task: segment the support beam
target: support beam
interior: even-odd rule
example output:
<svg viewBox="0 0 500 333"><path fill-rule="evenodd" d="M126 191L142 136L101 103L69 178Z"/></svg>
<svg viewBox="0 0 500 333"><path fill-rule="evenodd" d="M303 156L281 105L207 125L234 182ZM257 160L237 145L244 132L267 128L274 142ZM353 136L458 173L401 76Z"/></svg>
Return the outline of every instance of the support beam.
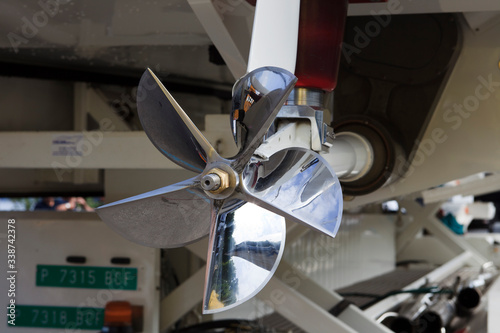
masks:
<svg viewBox="0 0 500 333"><path fill-rule="evenodd" d="M205 266L198 270L198 271L161 301L160 306L160 333L167 329L199 303L202 301L205 271Z"/></svg>
<svg viewBox="0 0 500 333"><path fill-rule="evenodd" d="M130 127L128 125L106 101L102 93L94 89L85 83L76 83L75 86L75 110L80 108L85 115L85 120L87 114L91 115L100 125L104 121L109 122L113 124L113 131L130 131ZM82 128L73 128L76 130L87 130L86 126ZM76 104L79 101L81 105Z"/></svg>
<svg viewBox="0 0 500 333"><path fill-rule="evenodd" d="M425 227L433 236L437 238L453 252L457 255L467 251L473 255L473 263L479 266L488 261L485 257L469 244L465 240L463 237L455 234L438 219L435 215L440 206L439 203L423 206L419 205L415 200L409 199L400 204L405 207L409 215L413 217L414 221L406 228L410 228L398 237L397 244L397 250L399 251L406 247L412 239L411 236L415 236L417 231Z"/></svg>
<svg viewBox="0 0 500 333"><path fill-rule="evenodd" d="M144 132L106 132L102 131L80 132L0 132L0 168L43 168L48 169L52 168L62 170L79 168L80 169L99 168L138 169L165 168L174 169L181 168L161 154L151 143Z"/></svg>
<svg viewBox="0 0 500 333"><path fill-rule="evenodd" d="M217 1L213 2L210 0L188 0L189 5L195 14L219 52L236 80L246 73L248 51L248 47L250 39L250 33L245 39L244 35L239 38L233 38L233 34L237 32L237 27L228 28L226 21L216 7ZM248 6L244 1L237 1L235 5L223 3L222 11L233 11L235 6ZM240 36L244 34L240 30Z"/></svg>
<svg viewBox="0 0 500 333"><path fill-rule="evenodd" d="M486 258L466 241L463 237L455 234L447 227L440 221L435 217L431 217L424 226L433 236L437 238L445 245L453 251L457 253L461 253L466 251L472 254L472 262L479 266L489 261L487 258Z"/></svg>
<svg viewBox="0 0 500 333"><path fill-rule="evenodd" d="M87 129L87 109L88 111L86 95L87 84L82 82L76 82L74 85L74 111L73 130L78 131L83 131Z"/></svg>
<svg viewBox="0 0 500 333"><path fill-rule="evenodd" d="M181 169L181 167L171 161L160 153L142 131L114 132L120 126L109 118L103 118L100 130L85 132L81 131L61 132L0 132L0 168L7 168L54 169L58 172L64 172L70 169ZM228 151L235 145L229 126L227 115L207 115L207 124L225 124L213 129L209 128L203 133L214 146L217 142Z"/></svg>
<svg viewBox="0 0 500 333"><path fill-rule="evenodd" d="M339 320L339 319L333 316L316 304L282 282L276 278L272 278L260 293L258 297L268 305L272 306L276 312L280 313L284 317L299 327L307 332L330 333L330 332L343 333L354 333L358 332Z"/></svg>
<svg viewBox="0 0 500 333"><path fill-rule="evenodd" d="M288 263L283 258L271 281L276 281L276 284L282 286L279 292L284 292L292 294L294 299L297 297L306 299L307 300L323 310L321 316L344 299L333 291L327 290L306 276L298 272ZM328 313L327 314L332 318L327 320L339 320L357 332L386 333L392 332L384 326L372 320L362 311L354 305L350 305L337 318ZM201 258L205 258L208 245L207 238L201 241L187 246L188 249ZM269 294L269 288L266 292L267 287L256 296L260 299L273 306L276 301L276 292L273 294ZM308 228L303 228L300 225L298 229L292 228L292 231L297 231L300 235L300 231L309 230ZM287 311L292 311L291 309L285 310L282 308L287 306L283 305L280 313L286 317ZM294 316L290 321L300 327L302 327ZM318 330L314 328L306 331L319 332ZM311 305L303 305L308 307ZM289 240L288 233L287 240Z"/></svg>
<svg viewBox="0 0 500 333"><path fill-rule="evenodd" d="M427 205L423 207L418 205L414 200L408 200L400 202L400 206L404 207L412 216L412 220L401 233L398 234L396 241L396 253L401 253L414 239L417 234L422 230L427 219L437 212L441 204Z"/></svg>
<svg viewBox="0 0 500 333"><path fill-rule="evenodd" d="M433 189L422 191L422 194L425 204L437 202L446 200L458 194L465 196L472 195L480 195L498 191L500 188L500 174L494 174L481 179L480 179L455 186L445 187L438 187Z"/></svg>
<svg viewBox="0 0 500 333"><path fill-rule="evenodd" d="M271 1L258 1L256 5L251 44L248 60L248 72L261 67L272 66L279 67L287 70L292 73L295 73L298 39L299 22L300 6L300 0L275 0Z"/></svg>
<svg viewBox="0 0 500 333"><path fill-rule="evenodd" d="M326 289L321 286L308 277L297 271L289 264L284 260L282 260L275 274L275 278L279 279L289 287L295 290L306 297L324 310L328 311L344 299L340 295L332 291ZM354 305L349 305L337 318L357 332L384 333L392 332L386 327L376 322L367 316L364 312Z"/></svg>

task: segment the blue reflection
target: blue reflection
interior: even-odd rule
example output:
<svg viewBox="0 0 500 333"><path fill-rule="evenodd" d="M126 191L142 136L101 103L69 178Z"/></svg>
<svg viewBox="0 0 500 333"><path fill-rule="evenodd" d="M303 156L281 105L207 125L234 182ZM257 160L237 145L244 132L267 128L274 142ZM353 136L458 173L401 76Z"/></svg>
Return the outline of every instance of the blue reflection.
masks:
<svg viewBox="0 0 500 333"><path fill-rule="evenodd" d="M283 217L252 204L241 200L228 200L220 209L217 215L217 223L211 235L212 250L206 285L206 291L204 303L205 314L223 307L226 309L237 305L254 296L269 280L276 269L283 253L286 227Z"/></svg>

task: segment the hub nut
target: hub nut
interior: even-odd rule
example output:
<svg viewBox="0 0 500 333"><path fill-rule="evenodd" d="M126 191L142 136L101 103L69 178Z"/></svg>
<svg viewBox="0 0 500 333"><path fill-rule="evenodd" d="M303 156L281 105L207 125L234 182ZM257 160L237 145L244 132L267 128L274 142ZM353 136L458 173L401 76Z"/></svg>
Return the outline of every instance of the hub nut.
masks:
<svg viewBox="0 0 500 333"><path fill-rule="evenodd" d="M229 175L225 171L215 168L210 170L207 174L202 177L201 182L201 186L203 190L216 194L220 193L229 187Z"/></svg>

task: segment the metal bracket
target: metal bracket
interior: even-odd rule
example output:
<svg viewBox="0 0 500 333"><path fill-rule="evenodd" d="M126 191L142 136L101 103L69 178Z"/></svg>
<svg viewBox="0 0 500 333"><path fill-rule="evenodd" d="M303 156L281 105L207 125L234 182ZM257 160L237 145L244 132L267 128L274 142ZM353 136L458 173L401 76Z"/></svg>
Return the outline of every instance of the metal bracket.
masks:
<svg viewBox="0 0 500 333"><path fill-rule="evenodd" d="M451 250L458 255L464 252L468 252L472 254L473 262L479 266L488 261L486 258L464 240L455 234L435 217L435 215L441 204L436 204L428 206L421 206L414 200L409 199L402 202L408 213L413 216L414 220L403 233L398 236L397 243L397 248L399 252L409 243L422 228L426 228L430 232Z"/></svg>
<svg viewBox="0 0 500 333"><path fill-rule="evenodd" d="M283 119L307 119L310 123L310 149L319 152L324 148L328 148L332 146L332 141L334 137L333 130L332 128L323 123L323 110L318 110L306 105L284 105L281 109L277 116L277 120L278 122Z"/></svg>

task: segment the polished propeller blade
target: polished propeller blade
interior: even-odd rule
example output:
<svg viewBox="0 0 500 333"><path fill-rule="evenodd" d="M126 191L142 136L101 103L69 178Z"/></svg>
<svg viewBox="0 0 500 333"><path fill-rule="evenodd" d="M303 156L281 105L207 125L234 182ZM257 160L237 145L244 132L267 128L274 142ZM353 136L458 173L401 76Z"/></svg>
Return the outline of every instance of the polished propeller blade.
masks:
<svg viewBox="0 0 500 333"><path fill-rule="evenodd" d="M295 84L297 78L291 73L283 69L275 67L264 67L255 70L247 74L236 83L233 89L232 112L232 117L231 126L234 138L240 149L238 155L234 157L233 167L238 171L242 169L250 159L253 153L261 143L265 135Z"/></svg>
<svg viewBox="0 0 500 333"><path fill-rule="evenodd" d="M277 268L283 254L286 231L286 227L284 218L253 204L237 199L225 200L221 207L215 206L212 215L212 227L210 232L209 249L207 260L207 270L205 282L205 291L203 307L203 312L206 314L219 312L236 306L244 302L259 292L271 278Z"/></svg>
<svg viewBox="0 0 500 333"><path fill-rule="evenodd" d="M186 245L208 235L210 227L210 213L212 205L211 201L199 186L199 176L188 180L139 195L111 203L98 208L97 213L108 225L118 233L129 240L146 246L158 248L172 248Z"/></svg>
<svg viewBox="0 0 500 333"><path fill-rule="evenodd" d="M138 112L140 120L145 131L149 138L158 150L172 161L177 164L189 170L196 172L202 172L206 166L207 162L217 158L217 153L211 145L190 119L152 71L148 68L143 75L138 86L137 101Z"/></svg>
<svg viewBox="0 0 500 333"><path fill-rule="evenodd" d="M248 200L296 222L309 226L334 238L340 225L343 207L341 187L335 173L329 164L318 153L299 148L291 148L277 152L264 162L253 157L242 174L242 186L248 196Z"/></svg>
<svg viewBox="0 0 500 333"><path fill-rule="evenodd" d="M331 236L336 236L342 213L342 196L338 179L329 164L317 153L299 148L284 149L263 160L253 154L260 144L295 83L296 79L290 72L276 67L265 67L250 72L237 82L233 91L232 131L239 148L237 155L229 159L221 158L153 73L148 69L140 81L137 100L140 119L149 138L164 155L183 168L200 173L195 178L100 207L96 212L113 229L127 239L149 247L168 248L184 246L209 234L209 247L203 305L203 313L215 313L237 306L257 294L272 277L283 255L286 231L285 218L304 224Z"/></svg>

